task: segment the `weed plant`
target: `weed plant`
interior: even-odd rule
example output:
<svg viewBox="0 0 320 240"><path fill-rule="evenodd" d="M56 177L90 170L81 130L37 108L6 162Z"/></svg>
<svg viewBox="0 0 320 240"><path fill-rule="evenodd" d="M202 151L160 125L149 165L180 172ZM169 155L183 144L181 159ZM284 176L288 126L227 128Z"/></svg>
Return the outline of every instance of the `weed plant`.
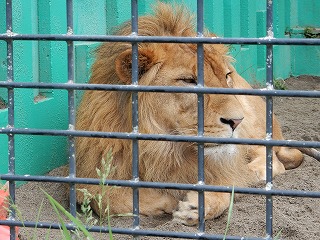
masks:
<svg viewBox="0 0 320 240"><path fill-rule="evenodd" d="M286 90L285 82L284 80L279 78L280 79L275 79L273 83L274 85L274 89L281 90Z"/></svg>
<svg viewBox="0 0 320 240"><path fill-rule="evenodd" d="M110 221L111 217L116 215L110 215L109 204L106 206L102 206L102 201L104 198L108 199L106 195L111 192L114 187L109 186L105 183L110 173L115 170L112 166L113 155L112 157L112 150L109 150L105 157L101 161L101 169L96 169L100 181L99 185L101 189L100 193L93 195L85 189L77 189L84 194L84 200L80 207L82 213L77 213L77 217L72 216L64 207L49 194L45 190L41 189L44 194L49 201L58 218L61 228L62 235L64 240L84 239L91 240L95 240L89 231L90 227L98 225L101 227L107 223L109 230L109 239L112 240L113 238ZM9 211L11 209L15 211L17 218L22 222L23 226L25 221L18 207L11 202ZM67 225L63 216L72 221L75 226L75 230L71 231L67 229ZM100 212L98 213L98 217L95 217L91 205L94 201L98 205ZM37 226L35 226L32 236L28 235L22 239L35 240L37 239L36 233ZM43 202L42 200L37 216L36 222L38 223L43 206ZM44 239L49 239L50 229L49 229ZM132 216L132 214L124 214L123 216ZM79 219L84 219L83 221Z"/></svg>
<svg viewBox="0 0 320 240"><path fill-rule="evenodd" d="M81 205L81 209L82 213L78 215L79 219L74 217L67 211L56 201L49 195L45 193L50 202L57 214L62 228L63 236L68 240L73 238L70 233L66 228L62 218L59 215L61 211L69 220L70 220L76 225L76 229L72 231L75 236L79 239L83 239L83 235L87 239L93 240L91 233L87 230L86 226L90 228L90 227L98 225L101 227L107 223L109 230L109 239L112 240L113 238L110 221L111 217L110 212L109 205L107 202L106 206L103 206L103 199L108 199L107 195L111 192L114 187L108 186L105 182L110 174L114 169L112 166L112 162L113 158L112 153L112 149L110 149L106 155L101 161L101 169L96 169L97 174L100 180L100 184L99 184L101 191L94 195L90 193L87 189L78 189L84 196L83 202ZM98 218L95 218L91 204L93 203L97 204L99 209ZM84 218L84 222L80 221L79 218Z"/></svg>

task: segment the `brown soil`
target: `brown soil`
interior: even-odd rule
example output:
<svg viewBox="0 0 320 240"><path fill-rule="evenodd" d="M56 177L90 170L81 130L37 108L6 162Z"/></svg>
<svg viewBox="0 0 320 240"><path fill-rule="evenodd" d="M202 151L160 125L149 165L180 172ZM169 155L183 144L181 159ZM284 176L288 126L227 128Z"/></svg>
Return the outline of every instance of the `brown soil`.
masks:
<svg viewBox="0 0 320 240"><path fill-rule="evenodd" d="M273 197L273 227L275 236L281 230L281 239L320 239L320 199L314 198L290 197ZM284 135L288 139L314 141L319 141L320 119L320 99L287 97L285 98L275 98L274 103L274 110L283 126ZM17 190L17 205L20 210L24 220L36 221L38 212L40 216L38 221L57 222L57 216L46 199L40 211L40 206L44 196L40 189L44 189L67 208L67 198L63 187L59 184L45 183L29 183L24 185ZM228 235L251 237L265 237L265 196L241 195L235 199ZM288 171L284 174L274 179L274 188L279 189L311 191L320 192L320 162L305 156L305 160L299 168ZM159 217L141 217L141 228L168 231L197 232L197 228L184 226L171 221L171 215ZM320 77L302 76L288 79L284 82L287 89L308 90L320 90ZM21 228L22 239L63 239L59 231L43 229L33 229ZM220 217L206 222L206 233L224 234L227 220L227 212ZM133 221L128 217L117 217L112 220L112 226L119 227L131 227ZM61 168L53 170L50 175L61 176ZM123 235L115 235L114 239L131 239L131 237ZM108 239L107 234L98 235L95 239ZM141 237L141 239L170 239L160 237L156 238L148 237ZM264 187L264 183L258 183L256 187Z"/></svg>

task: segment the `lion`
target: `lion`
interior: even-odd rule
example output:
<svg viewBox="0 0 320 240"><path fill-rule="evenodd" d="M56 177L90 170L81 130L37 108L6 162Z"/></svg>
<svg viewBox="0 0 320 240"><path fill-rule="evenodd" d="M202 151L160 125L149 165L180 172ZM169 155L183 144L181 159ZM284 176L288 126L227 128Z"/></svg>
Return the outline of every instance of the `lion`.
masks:
<svg viewBox="0 0 320 240"><path fill-rule="evenodd" d="M204 136L227 138L242 138L265 139L266 133L266 113L264 100L258 96L211 94L204 94ZM197 87L197 44L179 43L153 43L145 42L138 44L138 65L139 85L148 86L170 86ZM197 94L156 92L138 92L139 133L150 134L163 134L197 136L198 132L197 101ZM266 151L265 146L229 144L204 143L204 165L205 183L209 185L238 186L246 186L266 178ZM155 182L186 183L196 184L198 180L198 143L185 142L139 140L139 181ZM77 113L76 130L132 133L132 120L131 93L124 91L100 91L86 90ZM111 149L113 158L111 166L114 170L110 172L108 179L132 180L132 140L124 139L77 137L76 142L76 176L84 178L98 178L96 169L102 169L101 160ZM140 215L148 215L172 214L175 220L187 225L198 224L198 192L192 191L141 188L139 192ZM105 42L96 50L96 59L92 67L91 84L108 84L127 85L131 84L132 45L124 42ZM158 3L154 10L154 14L138 18L139 36L173 36L192 37L196 36L192 14L184 7ZM204 83L206 87L222 88L251 89L250 85L238 74L232 64L232 59L228 54L228 48L221 44L204 44ZM108 192L108 196L103 199L103 208L109 207L111 214L132 213L132 187L117 187ZM303 155L299 150L286 147L273 147L273 176L282 173L286 170L298 167L303 160ZM222 192L205 192L205 219L216 218L228 208L230 201L230 193ZM273 116L273 139L283 139L279 122ZM100 193L101 189L96 185L77 184L76 188L86 188L92 195ZM117 30L116 35L131 35L131 23L127 22ZM80 191L76 201L81 204L85 198ZM97 214L100 210L96 202L92 202L92 208ZM206 33L205 36L216 36L211 33Z"/></svg>

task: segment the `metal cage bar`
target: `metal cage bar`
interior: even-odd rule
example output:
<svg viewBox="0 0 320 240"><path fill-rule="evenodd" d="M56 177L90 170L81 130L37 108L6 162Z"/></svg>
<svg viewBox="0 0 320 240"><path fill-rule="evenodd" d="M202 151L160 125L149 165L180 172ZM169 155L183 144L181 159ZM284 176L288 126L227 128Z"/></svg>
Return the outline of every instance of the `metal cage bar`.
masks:
<svg viewBox="0 0 320 240"><path fill-rule="evenodd" d="M205 233L204 210L204 191L232 193L231 186L213 186L205 184L204 171L204 143L218 143L260 145L266 146L267 181L265 189L234 187L234 193L254 194L266 196L266 238L246 238L250 239L272 239L272 209L272 196L287 196L320 198L320 192L289 190L276 190L272 188L272 146L308 147L320 148L320 142L312 141L289 141L272 139L272 132L273 96L282 96L320 98L320 91L282 91L273 89L273 45L320 45L320 39L277 39L273 37L273 0L267 0L267 36L263 38L213 38L203 36L203 0L197 0L197 37L138 36L138 0L131 0L131 17L132 31L131 36L73 35L73 0L66 0L67 34L13 34L12 27L12 0L6 0L6 16L7 34L0 34L0 40L7 41L7 81L0 83L0 87L8 88L8 126L0 130L0 134L8 134L8 174L0 176L0 179L9 181L11 199L15 202L15 181L28 181L66 183L70 184L70 213L76 217L76 193L75 184L100 184L100 179L76 178L74 137L120 138L132 140L132 180L106 180L105 185L128 187L133 188L133 209L134 219L132 228L112 228L112 232L135 236L158 236L178 238L207 239L220 239L224 236ZM266 45L267 50L266 75L266 90L250 89L225 89L209 88L204 86L204 53L203 44L239 44ZM232 139L208 137L204 137L204 94L230 94L266 96L266 139ZM169 43L190 43L197 44L197 76L198 84L195 88L181 87L149 86L138 86L138 44L142 42ZM139 92L173 92L198 94L198 136L183 136L148 134L139 134L138 96ZM199 214L199 233L191 233L156 231L139 229L139 188L143 188L191 190L198 192ZM78 84L74 82L74 41L127 42L132 44L132 85ZM198 185L186 184L139 181L139 140L198 142ZM76 131L74 127L75 123L75 90L129 91L132 95L132 133L115 132ZM68 83L39 83L15 82L13 74L13 41L30 41L32 40L41 41L63 41L67 42L68 68ZM39 135L62 136L68 137L69 151L69 178L45 176L24 176L15 174L15 145L14 138L16 134L27 135ZM68 91L68 103L69 125L68 130L28 129L14 128L14 88L62 89ZM0 225L10 225L10 240L16 239L15 226L20 226L59 229L60 225L56 223L35 222L29 221L24 223L15 220L15 212L12 208L9 220L0 220ZM106 227L95 227L90 227L90 231L107 233L110 229ZM72 230L76 227L72 224L67 224L67 229ZM227 236L227 239L242 239L242 237Z"/></svg>
<svg viewBox="0 0 320 240"><path fill-rule="evenodd" d="M74 136L68 136L68 142L69 174L69 178L76 178L75 155L75 140ZM67 56L68 64L67 62L68 74L68 83L72 85L74 82L74 45L73 41L67 41ZM68 89L68 100L69 130L75 130L75 93L74 89ZM66 4L67 26L67 34L72 35L73 33L73 0L67 0ZM70 212L75 218L76 214L76 191L75 184L71 183L69 192L70 196L69 204L70 208Z"/></svg>
<svg viewBox="0 0 320 240"><path fill-rule="evenodd" d="M132 142L132 181L139 181L139 144L138 139L133 139ZM138 96L138 92L134 91L131 95L132 101L132 133L139 133L139 123ZM132 85L137 87L138 83L138 73L139 75L138 66L138 43L132 43ZM133 187L133 216L134 214L133 221L133 229L139 229L140 225L139 210L139 188ZM131 0L131 21L132 31L131 35L133 36L138 35L138 4L137 0Z"/></svg>
<svg viewBox="0 0 320 240"><path fill-rule="evenodd" d="M184 190L201 191L207 191L226 192L231 193L233 189L229 186L200 185L188 184L169 183L163 182L144 182L146 181L133 182L130 180L105 180L105 185L124 187L131 187L148 188L163 189L161 188L170 189ZM40 176L12 175L2 175L0 179L5 180L27 181L36 182L42 182L65 183L69 183L73 182L79 184L87 184L98 185L101 183L100 180L92 178L79 178L71 179L63 177ZM295 190L278 190L272 189L272 190L253 188L248 188L234 187L234 192L237 193L261 195L286 196L316 198L320 198L320 192L305 191Z"/></svg>
<svg viewBox="0 0 320 240"><path fill-rule="evenodd" d="M112 228L112 232L115 234L132 235L137 235L153 237L169 237L173 238L196 239L220 240L223 239L224 235L212 235L204 233L203 234L197 233L193 233L170 231L146 230L139 229L117 228ZM11 226L16 226L33 228L38 227L36 228L41 228L60 229L61 225L60 224L44 222L24 222L24 223L16 221L6 221L0 220L0 224L5 224ZM110 232L108 227L101 227L93 226L89 228L91 232L106 233ZM231 236L227 236L226 239L231 240L243 240L243 237ZM249 237L245 240L262 240L266 238ZM67 230L73 230L76 228L71 225L66 225Z"/></svg>
<svg viewBox="0 0 320 240"><path fill-rule="evenodd" d="M204 86L204 52L203 43L198 43L197 46L197 67L198 71L197 82L197 86L200 88ZM204 133L204 94L198 92L197 96L198 102L198 137L203 137ZM205 195L203 191L198 191L198 203L199 225L199 231L204 234L205 228ZM205 184L204 167L204 143L198 143L198 184L200 185ZM203 4L203 0L197 0L197 36L199 37L203 36L203 29L204 31L203 22L203 8L204 8Z"/></svg>
<svg viewBox="0 0 320 240"><path fill-rule="evenodd" d="M266 38L233 38L211 37L183 37L161 36L133 36L99 35L72 35L50 34L16 34L12 35L8 34L0 34L0 40L12 39L13 40L24 40L47 41L72 41L105 42L119 42L138 43L142 42L163 43L192 43L215 44L233 44L262 45L320 45L320 39L306 39L294 38L290 39L286 38L272 38L274 39Z"/></svg>
<svg viewBox="0 0 320 240"><path fill-rule="evenodd" d="M203 136L205 137L182 135L173 135L151 134L134 133L114 132L102 132L88 131L72 130L74 131L66 130L37 129L28 128L30 129L20 128L3 128L5 129L0 129L0 133L5 134L14 133L12 134L31 135L39 135L62 136L89 137L108 138L133 139L144 140L169 141L194 142L211 143L221 143L244 144L252 145L275 146L302 147L313 148L320 148L320 142L314 141L301 141L279 140L250 139L240 138L242 139L232 138L221 138L211 137Z"/></svg>
<svg viewBox="0 0 320 240"><path fill-rule="evenodd" d="M273 89L273 45L268 44L266 47L266 88ZM273 233L273 200L272 195L266 195L266 239L272 239ZM266 96L266 140L272 139L273 135L273 96ZM272 173L273 151L273 146L266 146L266 189L272 189ZM267 37L271 39L274 37L273 32L273 1L266 1L267 3L266 10L267 8L267 16L266 27Z"/></svg>
<svg viewBox="0 0 320 240"><path fill-rule="evenodd" d="M192 93L215 94L225 94L244 95L267 96L290 97L318 98L320 97L320 91L290 90L261 89L242 89L220 88L200 87L196 86L192 88L186 87L162 86L144 86L140 85L136 86L130 85L117 85L95 84L82 84L76 83L72 84L66 83L47 83L25 82L0 82L0 87L13 88L33 88L46 89L50 88L55 89L61 89L68 90L72 89L77 90L94 90L117 91L130 91L147 92L184 93Z"/></svg>
<svg viewBox="0 0 320 240"><path fill-rule="evenodd" d="M15 175L15 137L13 133L8 133L8 175ZM7 42L7 82L14 82L14 76L13 53L13 40L8 39ZM14 116L14 88L8 88L8 129L14 128L15 123ZM12 0L6 0L6 25L7 33L12 33L13 28L12 23ZM15 190L16 192L15 183L14 179L11 181L9 181L9 185L10 201L15 205ZM16 212L14 207L10 206L10 212L9 219L14 221L16 217ZM15 240L16 236L15 227L10 225L10 240Z"/></svg>

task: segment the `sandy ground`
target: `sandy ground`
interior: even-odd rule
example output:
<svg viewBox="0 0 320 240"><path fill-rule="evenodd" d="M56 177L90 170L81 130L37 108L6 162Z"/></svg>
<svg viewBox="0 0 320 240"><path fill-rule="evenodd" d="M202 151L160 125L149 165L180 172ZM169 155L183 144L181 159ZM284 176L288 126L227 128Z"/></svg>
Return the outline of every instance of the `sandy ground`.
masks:
<svg viewBox="0 0 320 240"><path fill-rule="evenodd" d="M273 228L276 235L281 229L281 239L320 239L320 199L312 198L286 197L274 197L274 207ZM274 109L282 124L284 134L287 139L319 141L320 123L320 99L290 98L277 98L274 102ZM41 203L44 198L40 188L44 189L63 205L67 207L67 198L64 189L61 185L49 183L29 183L17 189L17 205L20 210L24 220L35 221L39 213L38 221L57 222L57 218L49 203L45 200L42 205L42 209L39 211ZM265 196L242 195L235 199L231 222L228 234L236 236L253 237L265 237ZM305 160L299 168L288 171L284 174L275 178L274 183L274 189L290 189L308 191L320 191L320 162L305 156ZM172 222L170 215L159 217L141 217L141 228L171 231L196 232L197 227L188 227ZM287 79L285 83L288 89L311 90L320 90L320 77L301 76L300 77ZM22 239L63 239L59 230L35 229L21 228ZM206 233L223 234L226 226L227 212L220 217L206 222ZM132 226L132 220L127 217L112 218L112 226L119 227L128 227ZM61 176L61 167L52 171L49 175ZM115 235L113 239L131 239L131 236ZM97 239L108 239L107 234L94 236ZM164 238L141 237L141 239L170 239ZM264 187L264 183L259 183L255 187Z"/></svg>

